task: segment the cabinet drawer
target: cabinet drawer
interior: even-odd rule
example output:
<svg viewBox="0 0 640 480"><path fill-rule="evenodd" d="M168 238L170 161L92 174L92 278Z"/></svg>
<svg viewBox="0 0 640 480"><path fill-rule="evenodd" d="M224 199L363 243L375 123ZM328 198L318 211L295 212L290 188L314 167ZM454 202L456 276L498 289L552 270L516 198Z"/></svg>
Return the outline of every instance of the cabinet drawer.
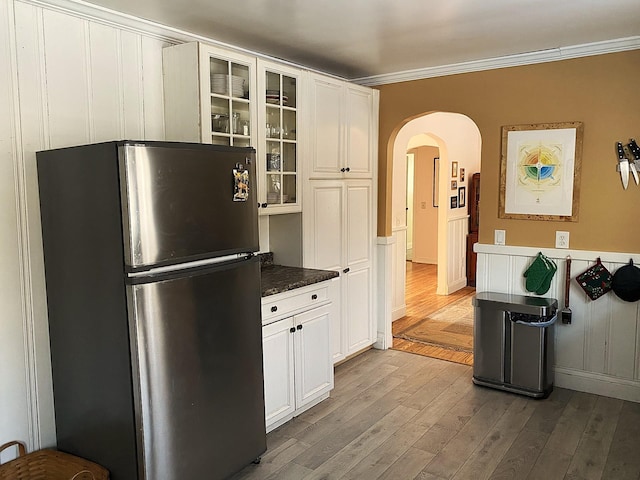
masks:
<svg viewBox="0 0 640 480"><path fill-rule="evenodd" d="M272 322L278 319L298 313L324 304L329 301L329 295L327 281L310 286L304 287L263 298L262 303L262 324L264 325Z"/></svg>

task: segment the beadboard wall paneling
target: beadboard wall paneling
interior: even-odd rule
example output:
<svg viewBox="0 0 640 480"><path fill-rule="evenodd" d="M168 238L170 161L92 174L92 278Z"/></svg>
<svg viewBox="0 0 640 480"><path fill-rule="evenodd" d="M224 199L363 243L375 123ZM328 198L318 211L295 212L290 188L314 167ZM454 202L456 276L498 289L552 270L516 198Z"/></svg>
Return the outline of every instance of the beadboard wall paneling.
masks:
<svg viewBox="0 0 640 480"><path fill-rule="evenodd" d="M447 237L449 242L448 249L448 262L447 266L448 270L448 294L452 293L462 288L467 285L466 270L466 239L468 231L468 216L448 218L448 233Z"/></svg>
<svg viewBox="0 0 640 480"><path fill-rule="evenodd" d="M640 256L636 254L550 249L541 251L557 263L558 270L551 284L550 290L544 296L558 299L560 309L564 308L564 283L567 255L572 257L570 293L570 306L572 313L572 323L566 326L559 321L555 330L555 349L556 385L592 392L640 402L640 302L624 302L611 292L594 301L590 300L574 279L594 263L597 257L601 257L604 265L613 273L631 259L640 264ZM499 247L477 244L478 266L477 291L491 291L516 294L532 295L526 289L523 274L539 250L526 247Z"/></svg>
<svg viewBox="0 0 640 480"><path fill-rule="evenodd" d="M406 250L405 250L407 231L407 227L397 227L393 229L392 237L393 241L391 246L392 262L392 271L393 279L392 284L393 288L392 293L392 322L406 315L405 291L406 283Z"/></svg>
<svg viewBox="0 0 640 480"><path fill-rule="evenodd" d="M2 316L0 320L0 433L0 444L15 438L31 441L30 394L27 379L30 375L26 340L27 326L24 321L22 298L22 271L21 242L18 195L19 183L19 166L15 161L18 154L16 115L16 72L11 60L15 51L12 3L4 1L0 3L0 112L0 201L2 205L0 212L0 262L0 304L2 308ZM1 461L7 460L4 454Z"/></svg>
<svg viewBox="0 0 640 480"><path fill-rule="evenodd" d="M165 140L164 127L162 73L162 48L172 43L155 34L76 14L37 2L7 0L0 3L0 104L3 114L0 118L0 196L5 207L0 213L0 244L3 267L0 271L0 300L3 311L2 330L0 337L0 383L6 387L0 390L0 443L15 439L26 442L28 450L55 445L55 435L44 274L35 152L45 149L118 139Z"/></svg>

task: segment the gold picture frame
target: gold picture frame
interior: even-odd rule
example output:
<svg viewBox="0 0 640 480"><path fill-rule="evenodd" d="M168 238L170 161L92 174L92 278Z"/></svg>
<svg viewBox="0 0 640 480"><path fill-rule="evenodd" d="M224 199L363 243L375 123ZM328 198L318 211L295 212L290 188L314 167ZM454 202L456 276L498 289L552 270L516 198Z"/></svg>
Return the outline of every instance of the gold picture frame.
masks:
<svg viewBox="0 0 640 480"><path fill-rule="evenodd" d="M533 124L509 126L502 126L502 142L499 196L499 218L568 221L574 222L578 220L583 132L583 122L564 122L560 123Z"/></svg>

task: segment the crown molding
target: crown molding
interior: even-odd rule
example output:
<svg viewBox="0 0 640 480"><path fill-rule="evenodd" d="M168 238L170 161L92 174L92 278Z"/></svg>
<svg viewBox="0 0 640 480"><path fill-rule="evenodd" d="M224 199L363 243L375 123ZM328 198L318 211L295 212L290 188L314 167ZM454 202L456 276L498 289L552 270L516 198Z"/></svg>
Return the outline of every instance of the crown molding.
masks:
<svg viewBox="0 0 640 480"><path fill-rule="evenodd" d="M350 79L352 82L367 86L374 86L457 74L549 62L640 49L640 36L634 36L625 38L557 48L474 61L410 70L386 74Z"/></svg>

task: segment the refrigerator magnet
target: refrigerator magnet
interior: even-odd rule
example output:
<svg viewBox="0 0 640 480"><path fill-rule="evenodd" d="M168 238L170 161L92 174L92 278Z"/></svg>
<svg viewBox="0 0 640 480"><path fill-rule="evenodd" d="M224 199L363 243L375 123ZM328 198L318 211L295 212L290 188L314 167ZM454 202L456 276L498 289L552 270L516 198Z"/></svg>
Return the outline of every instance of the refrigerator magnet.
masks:
<svg viewBox="0 0 640 480"><path fill-rule="evenodd" d="M233 170L234 186L234 190L233 201L247 201L249 194L249 174L248 170L244 169L240 166Z"/></svg>

